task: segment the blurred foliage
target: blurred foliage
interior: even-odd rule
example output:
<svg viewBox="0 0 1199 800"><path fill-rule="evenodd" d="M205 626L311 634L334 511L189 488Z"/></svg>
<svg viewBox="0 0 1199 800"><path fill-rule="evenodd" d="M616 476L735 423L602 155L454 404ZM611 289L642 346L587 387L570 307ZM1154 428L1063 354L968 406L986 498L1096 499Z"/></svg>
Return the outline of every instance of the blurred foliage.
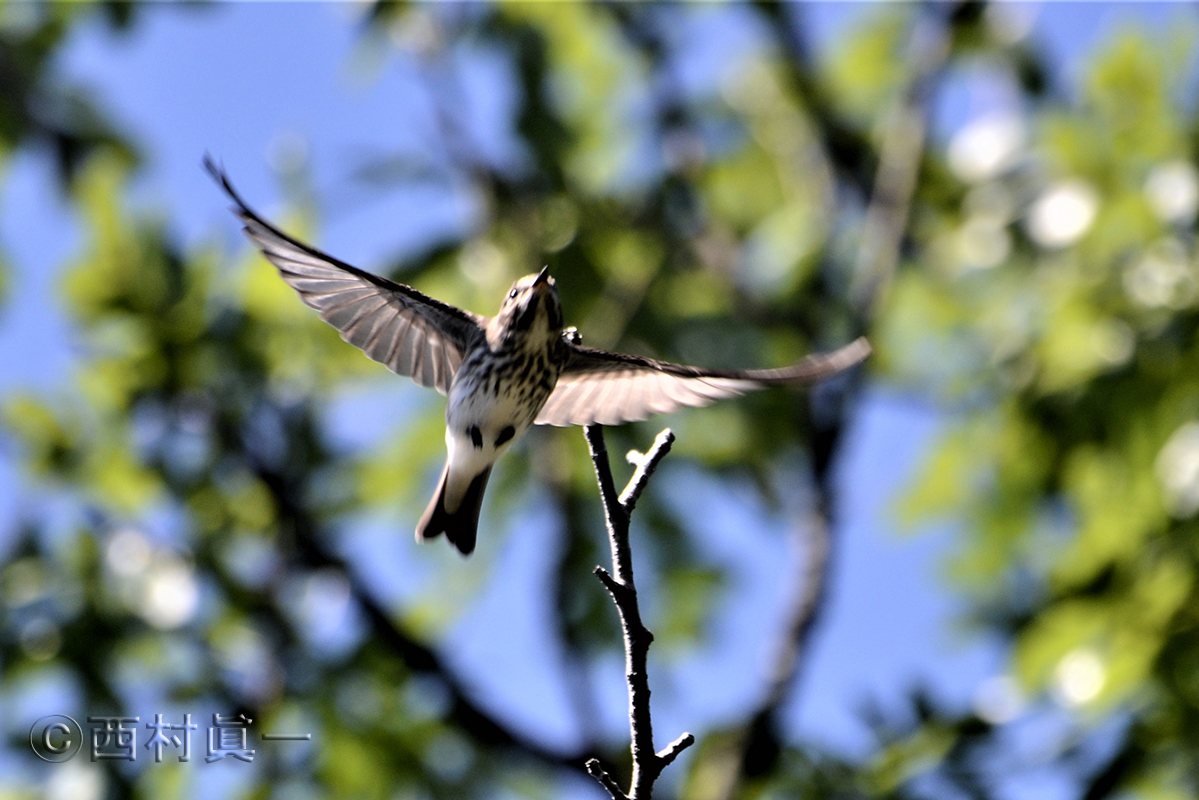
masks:
<svg viewBox="0 0 1199 800"><path fill-rule="evenodd" d="M875 342L878 377L942 407L952 424L896 510L910 524L948 518L959 541L948 579L971 602L971 623L1007 644L1010 666L970 709L946 704L932 687L897 692L862 712L875 736L875 751L853 759L758 724L744 763L730 756L736 726L699 732L699 746L666 774L683 797L813 797L1003 797L1007 780L1051 766L1070 777L1081 799L1199 795L1199 367L1194 82L1195 28L1182 13L1167 42L1129 28L1105 43L1074 92L1062 90L1008 8L968 4L867 8L846 40L819 66L807 56L804 7L578 4L378 5L367 14L363 45L400 49L421 63L439 114L441 148L362 166L359 179L399 191L418 181L470 186L486 209L478 228L397 264L392 275L446 300L486 313L513 278L547 262L587 343L715 366L775 366L864 331ZM365 453L334 446L327 420L340 391L380 372L307 310L248 245L234 264L213 248L182 253L162 222L133 213L124 204L137 150L81 91L59 85L48 63L74 25L96 17L136 31L136 5L8 4L0 8L0 167L21 148L53 147L63 185L87 233L62 288L86 353L72 393L4 398L2 423L53 513L28 505L1 570L0 674L7 695L63 680L91 713L118 712L132 687L153 686L157 696L313 731L319 745L295 760L260 748L257 783L243 796L338 798L556 796L560 777L597 753L626 773L626 744L597 730L587 670L620 647L612 609L589 570L606 556L591 468L578 431L535 431L497 473L484 545L470 562L444 559L437 589L381 599L344 542L355 516L384 512L401 532L409 531L442 457L442 404L405 389L406 422ZM559 521L549 601L584 741L575 749L522 734L465 689L432 645L488 581L513 512L533 498ZM668 420L680 434L675 456L720 479L752 485L773 508L828 487L829 466L862 386L844 380L814 397L772 392ZM913 30L929 21L948 52L933 94L963 69L984 68L1014 97L1003 118L983 118L924 148L894 275L869 315L850 302L876 167L911 84ZM651 490L642 501L639 567L661 663L703 643L729 577L690 546L683 513ZM453 74L471 49L502 54L518 87L510 125L518 157L489 159L473 140ZM753 36L718 81L699 89L683 78L696 19L726 13ZM104 767L111 797L188 796L190 780L179 770ZM658 420L612 432L613 452L649 442ZM1021 731L1041 723L1056 727L1044 756L1027 757ZM299 213L279 221L295 234L319 240L317 221ZM339 609L331 636L317 611Z"/></svg>
<svg viewBox="0 0 1199 800"><path fill-rule="evenodd" d="M56 80L50 62L74 22L85 10L82 4L49 4L41 7L23 3L0 4L0 179L6 174L9 160L17 149L24 147L49 147L53 153L63 184L70 184L85 160L100 147L120 152L127 158L133 158L132 150L97 109L82 90ZM119 13L115 3L108 6L108 20L115 27L124 27L130 20L129 13ZM8 270L4 253L4 243L0 241L0 300L4 297Z"/></svg>

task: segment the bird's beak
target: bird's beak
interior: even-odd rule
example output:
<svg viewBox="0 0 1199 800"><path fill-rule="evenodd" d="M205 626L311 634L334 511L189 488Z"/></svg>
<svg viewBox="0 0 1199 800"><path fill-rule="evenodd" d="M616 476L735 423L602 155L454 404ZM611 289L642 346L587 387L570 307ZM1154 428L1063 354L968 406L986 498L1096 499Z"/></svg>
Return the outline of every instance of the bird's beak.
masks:
<svg viewBox="0 0 1199 800"><path fill-rule="evenodd" d="M540 271L532 285L536 287L547 282L549 277L548 270L548 265Z"/></svg>

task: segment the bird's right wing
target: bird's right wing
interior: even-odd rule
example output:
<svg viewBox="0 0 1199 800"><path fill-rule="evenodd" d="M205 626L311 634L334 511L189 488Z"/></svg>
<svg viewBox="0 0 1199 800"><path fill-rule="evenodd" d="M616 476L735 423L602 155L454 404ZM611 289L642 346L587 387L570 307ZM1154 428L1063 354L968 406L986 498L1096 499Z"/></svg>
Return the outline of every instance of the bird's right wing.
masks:
<svg viewBox="0 0 1199 800"><path fill-rule="evenodd" d="M553 391L536 419L536 423L558 426L600 424L611 425L646 419L650 414L667 413L683 406L705 406L717 400L739 395L771 385L812 383L842 372L863 360L872 351L865 338L860 338L830 353L811 355L791 366L778 369L736 371L710 370L568 344L570 355Z"/></svg>
<svg viewBox="0 0 1199 800"><path fill-rule="evenodd" d="M295 240L258 216L240 197L222 170L207 157L204 165L236 204L234 210L244 223L246 232L306 304L319 312L321 318L339 330L343 338L392 371L447 394L463 355L474 340L483 335L484 318L436 300L410 287L365 272Z"/></svg>

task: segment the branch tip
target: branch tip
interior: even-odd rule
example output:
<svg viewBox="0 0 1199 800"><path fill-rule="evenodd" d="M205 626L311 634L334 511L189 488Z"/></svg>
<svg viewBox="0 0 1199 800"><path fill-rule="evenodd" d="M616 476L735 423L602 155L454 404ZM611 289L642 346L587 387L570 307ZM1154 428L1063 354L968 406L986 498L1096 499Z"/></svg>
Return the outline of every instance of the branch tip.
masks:
<svg viewBox="0 0 1199 800"><path fill-rule="evenodd" d="M678 738L657 754L662 767L668 766L686 749L695 743L695 738L690 732L685 732Z"/></svg>
<svg viewBox="0 0 1199 800"><path fill-rule="evenodd" d="M629 800L616 782L596 758L590 758L585 765L588 774L595 778L608 793L613 800Z"/></svg>
<svg viewBox="0 0 1199 800"><path fill-rule="evenodd" d="M637 501L658 465L669 452L676 437L671 429L666 428L659 433L650 449L644 455L632 450L625 456L637 469L618 500L627 513L631 513Z"/></svg>
<svg viewBox="0 0 1199 800"><path fill-rule="evenodd" d="M617 600L619 595L627 588L613 577L607 570L600 566L596 566L593 572L607 590L612 596L614 600Z"/></svg>

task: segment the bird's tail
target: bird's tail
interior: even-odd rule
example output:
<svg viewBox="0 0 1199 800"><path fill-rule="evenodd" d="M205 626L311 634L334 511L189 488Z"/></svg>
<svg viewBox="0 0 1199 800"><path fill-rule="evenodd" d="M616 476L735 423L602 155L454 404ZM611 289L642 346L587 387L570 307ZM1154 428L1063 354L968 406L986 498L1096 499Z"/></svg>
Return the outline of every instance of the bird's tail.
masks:
<svg viewBox="0 0 1199 800"><path fill-rule="evenodd" d="M458 508L453 512L448 512L444 505L448 471L448 463L443 470L437 487L430 502L416 527L416 540L420 542L433 538L444 532L451 543L464 555L469 555L475 549L478 522L484 491L491 472L490 466L472 480Z"/></svg>

